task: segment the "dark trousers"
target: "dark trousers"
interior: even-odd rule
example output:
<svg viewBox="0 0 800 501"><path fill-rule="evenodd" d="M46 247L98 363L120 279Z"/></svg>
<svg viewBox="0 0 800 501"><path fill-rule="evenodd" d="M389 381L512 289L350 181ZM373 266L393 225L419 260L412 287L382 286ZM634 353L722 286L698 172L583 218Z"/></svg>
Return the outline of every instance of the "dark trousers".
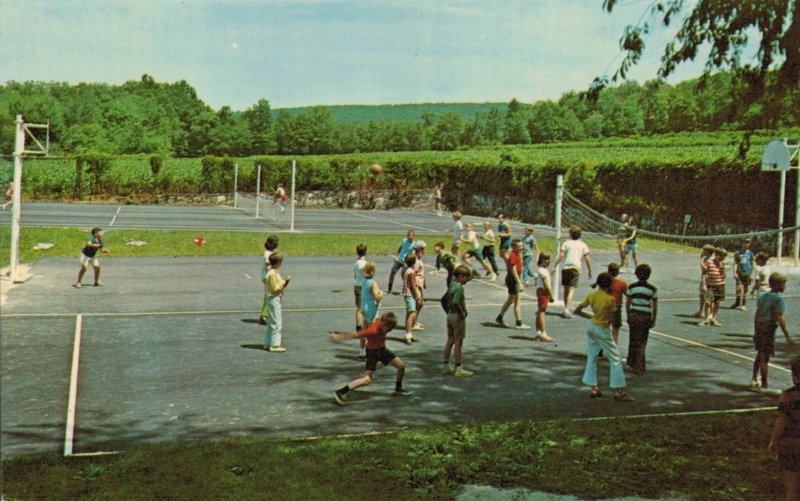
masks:
<svg viewBox="0 0 800 501"><path fill-rule="evenodd" d="M482 248L482 256L484 260L488 261L494 273L497 274L499 273L498 265L497 265L495 257L495 249L494 245L487 245Z"/></svg>
<svg viewBox="0 0 800 501"><path fill-rule="evenodd" d="M636 374L644 374L646 367L646 360L645 353L652 321L651 315L647 313L631 311L627 319L629 327L629 342L627 358L627 363Z"/></svg>

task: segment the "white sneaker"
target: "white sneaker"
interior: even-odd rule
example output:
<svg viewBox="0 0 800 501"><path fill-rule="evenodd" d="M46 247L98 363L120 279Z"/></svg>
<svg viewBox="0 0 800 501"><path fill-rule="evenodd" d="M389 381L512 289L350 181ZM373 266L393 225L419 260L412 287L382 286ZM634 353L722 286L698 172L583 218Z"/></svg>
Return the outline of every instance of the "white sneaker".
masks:
<svg viewBox="0 0 800 501"><path fill-rule="evenodd" d="M82 284L79 282L75 282L77 283L73 284L73 287L78 288L82 288Z"/></svg>
<svg viewBox="0 0 800 501"><path fill-rule="evenodd" d="M455 370L455 368L448 365L446 366L444 366L442 372L443 375L449 375L454 374Z"/></svg>
<svg viewBox="0 0 800 501"><path fill-rule="evenodd" d="M422 331L424 330L424 326L420 324L415 324L412 326L412 330L415 331Z"/></svg>
<svg viewBox="0 0 800 501"><path fill-rule="evenodd" d="M531 326L527 325L523 323L524 324L519 324L515 325L515 329L522 330L530 330L531 328Z"/></svg>
<svg viewBox="0 0 800 501"><path fill-rule="evenodd" d="M755 380L752 380L749 386L752 389L757 389L761 387L760 383L758 380L754 379Z"/></svg>
<svg viewBox="0 0 800 501"><path fill-rule="evenodd" d="M569 309L565 309L563 313L562 312L562 317L566 319L570 319L573 318L573 314L572 313Z"/></svg>
<svg viewBox="0 0 800 501"><path fill-rule="evenodd" d="M467 370L459 366L459 367L455 369L454 374L455 376L460 377L467 377L471 376L475 373L472 371Z"/></svg>
<svg viewBox="0 0 800 501"><path fill-rule="evenodd" d="M496 273L492 273L489 278L489 281L493 282L497 280L498 277Z"/></svg>

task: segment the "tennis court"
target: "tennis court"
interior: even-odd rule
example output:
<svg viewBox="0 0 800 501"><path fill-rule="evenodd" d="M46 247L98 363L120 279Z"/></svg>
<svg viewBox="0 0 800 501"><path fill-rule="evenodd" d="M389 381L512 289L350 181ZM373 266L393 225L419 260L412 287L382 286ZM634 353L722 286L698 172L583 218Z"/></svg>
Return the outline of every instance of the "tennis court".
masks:
<svg viewBox="0 0 800 501"><path fill-rule="evenodd" d="M654 266L652 282L659 286L661 300L658 326L651 333L646 376L628 375L629 389L636 402L616 403L610 395L592 401L580 383L585 357L584 320L548 316L548 331L558 342L551 344L532 341L533 332L497 328L491 324L507 294L501 282L472 281L466 286L469 311L464 366L476 372L472 378L457 378L440 374L446 320L436 300L444 291L444 276L430 276L426 296L431 299L419 317L427 329L417 335L421 342L406 347L398 330L391 334L388 346L407 363L405 385L415 393L409 398L392 397L394 369L379 369L372 385L348 394L349 406L334 405L331 391L363 374L363 362L357 361L358 342L330 344L327 331L353 329L352 258L288 257L281 272L294 276L284 298L284 344L289 350L282 354L262 351L264 328L256 322L261 302L260 249L253 249L253 257L103 258L105 287L72 288L78 260L52 257L35 263L30 281L12 290L3 309L0 349L3 456L47 451L81 455L121 450L137 443L241 436L296 437L388 431L407 427L521 419L580 418L757 408L775 405L777 397L747 391L752 361L752 312L721 311L722 327L699 327L688 316L697 308L697 256L648 252L644 245L640 257ZM309 210L321 227L353 232L392 231L401 239L407 228L442 231L450 220L425 213ZM780 338L770 373L772 387L783 388L791 383L786 366L791 354ZM800 303L795 296L797 281L793 276L787 290L787 317L793 327ZM378 263L379 282L385 289L391 257L369 256ZM381 307L402 314L402 297L388 296ZM616 254L594 254L595 271L604 269ZM533 297L526 295L522 320L533 324ZM112 218L118 207L78 206ZM599 375L602 387L609 385L607 363L601 362ZM585 276L575 296L580 299L590 290ZM111 225L95 216L79 226ZM128 206L122 206L112 227L122 224ZM625 354L628 334L623 327L620 346ZM23 211L23 222L34 213L37 205ZM209 209L179 208L188 213ZM196 222L209 219L195 214ZM71 214L72 205L60 210Z"/></svg>

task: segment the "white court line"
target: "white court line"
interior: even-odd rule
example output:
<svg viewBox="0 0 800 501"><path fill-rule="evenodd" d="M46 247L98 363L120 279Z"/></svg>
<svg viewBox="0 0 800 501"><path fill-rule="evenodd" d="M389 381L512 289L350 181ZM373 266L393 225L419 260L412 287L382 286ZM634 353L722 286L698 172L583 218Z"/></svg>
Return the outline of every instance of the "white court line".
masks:
<svg viewBox="0 0 800 501"><path fill-rule="evenodd" d="M80 353L82 322L82 315L78 314L76 318L75 333L73 349L72 365L70 379L69 397L66 420L66 427L64 447L64 456L71 456L73 452L73 445L77 396L77 383Z"/></svg>
<svg viewBox="0 0 800 501"><path fill-rule="evenodd" d="M122 205L119 205L116 212L111 221L109 225L109 226L113 226L121 210Z"/></svg>

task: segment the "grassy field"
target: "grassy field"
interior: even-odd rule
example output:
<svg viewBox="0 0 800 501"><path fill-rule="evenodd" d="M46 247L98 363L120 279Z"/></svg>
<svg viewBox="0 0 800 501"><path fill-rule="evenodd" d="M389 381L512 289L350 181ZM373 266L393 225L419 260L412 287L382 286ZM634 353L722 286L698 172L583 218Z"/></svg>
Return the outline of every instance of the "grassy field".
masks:
<svg viewBox="0 0 800 501"><path fill-rule="evenodd" d="M463 485L490 485L506 488L516 487L595 499L630 496L708 500L775 499L783 494L777 462L765 451L774 414L770 411L746 413L572 421L494 423L407 430L393 434L286 441L249 439L136 446L119 456L65 458L54 455L18 458L3 462L3 495L6 500L52 499L154 500L223 499L326 499L452 499Z"/></svg>

